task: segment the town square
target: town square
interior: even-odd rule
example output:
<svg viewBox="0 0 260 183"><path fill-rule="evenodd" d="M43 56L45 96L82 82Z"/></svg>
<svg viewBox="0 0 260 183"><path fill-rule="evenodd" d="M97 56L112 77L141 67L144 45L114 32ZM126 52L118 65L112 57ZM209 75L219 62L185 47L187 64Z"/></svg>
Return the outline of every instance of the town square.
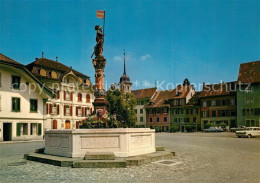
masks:
<svg viewBox="0 0 260 183"><path fill-rule="evenodd" d="M260 31L259 1L192 1L147 0L119 1L56 1L43 0L39 1L0 1L0 178L1 182L260 182Z"/></svg>

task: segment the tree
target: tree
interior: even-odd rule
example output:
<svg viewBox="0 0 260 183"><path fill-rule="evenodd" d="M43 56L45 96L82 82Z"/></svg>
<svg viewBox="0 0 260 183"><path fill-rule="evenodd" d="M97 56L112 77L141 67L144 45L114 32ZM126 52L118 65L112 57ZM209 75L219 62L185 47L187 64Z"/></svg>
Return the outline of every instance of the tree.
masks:
<svg viewBox="0 0 260 183"><path fill-rule="evenodd" d="M122 128L123 127L135 127L136 118L136 114L134 108L136 104L136 100L133 94L129 93L123 93L125 92L118 90L120 89L117 89L113 90L109 90L106 96L106 98L108 105L107 109L110 114L110 115L114 115L116 116L116 120L120 122Z"/></svg>

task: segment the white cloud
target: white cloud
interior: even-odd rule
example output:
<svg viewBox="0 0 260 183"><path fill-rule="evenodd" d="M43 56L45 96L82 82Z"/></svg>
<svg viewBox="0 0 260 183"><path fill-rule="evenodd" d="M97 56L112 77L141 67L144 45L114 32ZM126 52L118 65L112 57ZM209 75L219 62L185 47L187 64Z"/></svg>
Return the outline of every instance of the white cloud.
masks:
<svg viewBox="0 0 260 183"><path fill-rule="evenodd" d="M142 56L139 58L143 61L147 60L147 59L151 58L151 55L150 54L146 54Z"/></svg>
<svg viewBox="0 0 260 183"><path fill-rule="evenodd" d="M118 56L114 56L113 59L115 61L122 61L123 60L122 57Z"/></svg>

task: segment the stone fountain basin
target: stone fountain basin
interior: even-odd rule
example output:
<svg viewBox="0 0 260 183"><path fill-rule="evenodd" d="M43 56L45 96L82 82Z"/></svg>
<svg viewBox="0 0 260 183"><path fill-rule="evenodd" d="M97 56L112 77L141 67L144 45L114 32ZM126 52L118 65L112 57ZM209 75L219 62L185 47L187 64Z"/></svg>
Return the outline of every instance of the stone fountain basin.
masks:
<svg viewBox="0 0 260 183"><path fill-rule="evenodd" d="M147 128L114 128L112 129L79 129L57 130L50 130L45 132L45 149L44 153L50 155L66 157L73 158L83 158L86 153L100 153L113 152L116 157L125 157L136 156L156 152L155 143L155 130Z"/></svg>

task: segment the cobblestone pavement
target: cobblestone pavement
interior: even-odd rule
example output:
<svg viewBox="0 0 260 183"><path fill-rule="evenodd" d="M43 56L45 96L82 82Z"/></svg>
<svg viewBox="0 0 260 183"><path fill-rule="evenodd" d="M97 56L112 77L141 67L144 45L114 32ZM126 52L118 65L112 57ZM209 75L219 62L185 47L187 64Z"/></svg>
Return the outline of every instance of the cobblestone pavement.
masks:
<svg viewBox="0 0 260 183"><path fill-rule="evenodd" d="M35 148L39 148L44 146L43 142L20 143L10 144L0 144L0 182L193 182L217 182L232 182L236 183L243 182L258 183L260 179L260 139L235 138L234 133L158 133L156 136L156 142L157 146L163 146L171 150L176 152L177 156L173 159L174 163L169 165L156 162L138 167L118 168L104 169L106 168L86 169L77 169L65 167L60 167L34 162L23 160L23 154L33 152ZM25 164L21 163L17 165L17 162L24 162Z"/></svg>

